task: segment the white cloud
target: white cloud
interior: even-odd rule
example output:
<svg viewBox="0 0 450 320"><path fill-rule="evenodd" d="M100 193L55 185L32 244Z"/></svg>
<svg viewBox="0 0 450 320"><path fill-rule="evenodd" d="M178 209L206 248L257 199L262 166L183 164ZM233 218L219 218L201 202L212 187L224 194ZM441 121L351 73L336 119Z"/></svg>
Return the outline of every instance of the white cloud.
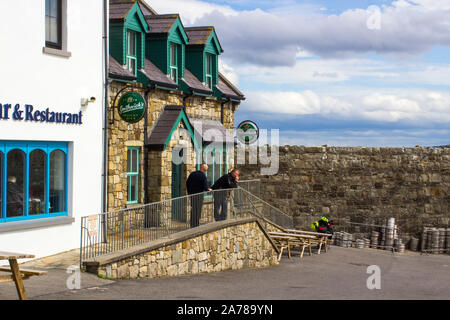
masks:
<svg viewBox="0 0 450 320"><path fill-rule="evenodd" d="M199 19L205 15L217 11L226 16L231 15L235 15L238 13L229 6L213 4L204 1L196 0L145 0L158 14L179 13L184 25L187 26L193 25L195 21Z"/></svg>
<svg viewBox="0 0 450 320"><path fill-rule="evenodd" d="M344 147L349 146L386 147L413 147L417 145L426 146L432 146L447 145L449 142L450 130L438 130L429 129L416 131L408 130L369 130L365 131L349 130L326 130L304 131L300 130L296 131L292 130L280 131L280 145L293 145L316 146L326 145L331 146L340 146Z"/></svg>
<svg viewBox="0 0 450 320"><path fill-rule="evenodd" d="M441 7L430 1L417 0L413 2L400 1L380 7L379 28L368 28L368 22L374 13L370 6L367 10L359 9L348 10L338 15L330 15L320 10L316 12L292 10L273 10L269 12L258 9L227 14L222 10L210 11L195 22L199 24L214 24L226 49L225 56L233 61L241 63L251 63L259 65L293 65L298 51L298 47L317 55L328 58L332 57L347 58L359 54L371 53L401 56L410 56L425 52L435 45L450 45L450 15L449 4Z"/></svg>
<svg viewBox="0 0 450 320"><path fill-rule="evenodd" d="M219 72L221 72L233 85L238 86L239 84L239 78L238 74L234 69L234 68L227 64L221 59L219 59Z"/></svg>
<svg viewBox="0 0 450 320"><path fill-rule="evenodd" d="M384 122L393 122L404 121L422 123L450 123L450 94L445 92L425 91L405 92L375 92L368 94L353 93L338 97L327 95L321 95L309 90L296 92L292 91L285 92L281 91L272 92L262 91L247 92L247 101L241 106L241 110L274 114L311 115L318 115L342 119L379 121Z"/></svg>

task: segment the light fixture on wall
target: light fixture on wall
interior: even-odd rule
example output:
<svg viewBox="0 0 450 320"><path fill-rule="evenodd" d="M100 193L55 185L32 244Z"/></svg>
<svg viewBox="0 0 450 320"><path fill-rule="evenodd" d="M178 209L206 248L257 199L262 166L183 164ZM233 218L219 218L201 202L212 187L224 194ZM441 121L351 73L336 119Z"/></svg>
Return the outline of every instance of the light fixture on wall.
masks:
<svg viewBox="0 0 450 320"><path fill-rule="evenodd" d="M87 107L88 103L93 103L97 100L96 99L95 97L92 97L88 98L81 98L81 105L83 112Z"/></svg>

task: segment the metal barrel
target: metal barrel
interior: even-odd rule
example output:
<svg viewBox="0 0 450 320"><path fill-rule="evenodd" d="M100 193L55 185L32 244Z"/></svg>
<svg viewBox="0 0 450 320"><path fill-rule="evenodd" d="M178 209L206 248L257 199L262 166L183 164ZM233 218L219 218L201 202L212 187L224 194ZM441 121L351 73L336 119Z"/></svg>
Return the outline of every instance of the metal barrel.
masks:
<svg viewBox="0 0 450 320"><path fill-rule="evenodd" d="M393 229L395 225L395 218L392 217L388 219L387 226L388 227Z"/></svg>
<svg viewBox="0 0 450 320"><path fill-rule="evenodd" d="M400 253L404 253L405 251L405 245L402 243L400 243L397 248L397 251Z"/></svg>
<svg viewBox="0 0 450 320"><path fill-rule="evenodd" d="M433 234L433 229L435 228L428 228L427 231L427 241L425 251L430 252L432 252L432 248Z"/></svg>
<svg viewBox="0 0 450 320"><path fill-rule="evenodd" d="M369 248L370 246L370 239L365 238L363 239L364 241L364 248Z"/></svg>
<svg viewBox="0 0 450 320"><path fill-rule="evenodd" d="M439 253L442 254L445 252L445 247L446 233L446 229L444 228L439 228Z"/></svg>
<svg viewBox="0 0 450 320"><path fill-rule="evenodd" d="M362 239L357 239L356 242L356 248L361 249L365 248L364 247L364 240Z"/></svg>
<svg viewBox="0 0 450 320"><path fill-rule="evenodd" d="M420 251L423 252L425 252L427 246L427 242L428 228L426 227L424 227L423 230L421 237Z"/></svg>
<svg viewBox="0 0 450 320"><path fill-rule="evenodd" d="M386 232L385 249L387 250L391 249L394 245L394 227L389 225L386 228ZM391 217L390 221L392 219Z"/></svg>
<svg viewBox="0 0 450 320"><path fill-rule="evenodd" d="M379 238L379 232L375 231L372 231L371 238L371 248L378 248Z"/></svg>
<svg viewBox="0 0 450 320"><path fill-rule="evenodd" d="M434 254L438 254L439 252L439 229L435 228L433 228L432 231L432 253Z"/></svg>
<svg viewBox="0 0 450 320"><path fill-rule="evenodd" d="M419 239L412 237L410 241L410 250L414 251L418 251Z"/></svg>
<svg viewBox="0 0 450 320"><path fill-rule="evenodd" d="M449 254L450 254L450 228L446 228L446 253Z"/></svg>

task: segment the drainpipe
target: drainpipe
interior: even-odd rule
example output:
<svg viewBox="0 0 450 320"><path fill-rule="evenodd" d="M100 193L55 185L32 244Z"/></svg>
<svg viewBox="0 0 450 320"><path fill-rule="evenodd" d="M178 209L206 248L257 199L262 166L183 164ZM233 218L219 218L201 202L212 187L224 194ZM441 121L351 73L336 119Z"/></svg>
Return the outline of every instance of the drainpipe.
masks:
<svg viewBox="0 0 450 320"><path fill-rule="evenodd" d="M186 114L187 111L186 108L186 102L187 98L192 97L194 95L194 91L193 91L189 94L187 94L183 96L183 108Z"/></svg>
<svg viewBox="0 0 450 320"><path fill-rule="evenodd" d="M108 175L108 120L109 116L108 111L109 107L108 102L109 104L109 92L108 88L109 84L109 79L108 75L109 67L108 32L108 0L103 0L103 20L104 62L104 114L103 137L103 168L102 191L102 212L107 212L107 197Z"/></svg>
<svg viewBox="0 0 450 320"><path fill-rule="evenodd" d="M148 88L145 92L145 101L147 109L144 115L144 191L144 202L145 204L149 203L148 190L148 170L149 166L148 159L148 145L147 147L148 131L147 129L148 125L148 97L151 92L156 90L157 86L153 84L153 86Z"/></svg>
<svg viewBox="0 0 450 320"><path fill-rule="evenodd" d="M231 101L228 97L227 100L223 101L221 104L221 123L224 124L224 104Z"/></svg>

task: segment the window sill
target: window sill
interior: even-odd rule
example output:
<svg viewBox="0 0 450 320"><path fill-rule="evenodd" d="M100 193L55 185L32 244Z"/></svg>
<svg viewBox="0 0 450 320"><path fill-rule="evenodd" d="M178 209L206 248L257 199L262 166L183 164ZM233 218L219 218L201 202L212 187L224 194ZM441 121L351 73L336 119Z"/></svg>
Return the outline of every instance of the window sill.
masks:
<svg viewBox="0 0 450 320"><path fill-rule="evenodd" d="M47 47L43 47L43 53L54 55L66 58L70 58L71 56L71 52L66 51L53 48Z"/></svg>
<svg viewBox="0 0 450 320"><path fill-rule="evenodd" d="M127 210L129 208L139 207L145 205L142 203L127 203L126 206Z"/></svg>
<svg viewBox="0 0 450 320"><path fill-rule="evenodd" d="M22 231L22 230L38 228L55 226L68 224L72 224L75 220L73 217L65 216L59 216L61 217L56 217L37 219L33 220L19 221L0 223L0 233L3 233L15 231Z"/></svg>

